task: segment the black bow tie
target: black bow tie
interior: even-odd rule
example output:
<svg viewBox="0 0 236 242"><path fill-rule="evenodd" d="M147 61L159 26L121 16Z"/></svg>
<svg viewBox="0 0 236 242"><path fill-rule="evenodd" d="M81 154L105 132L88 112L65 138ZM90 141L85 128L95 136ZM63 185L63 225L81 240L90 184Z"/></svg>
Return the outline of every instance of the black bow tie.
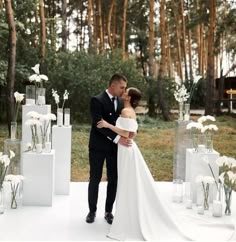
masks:
<svg viewBox="0 0 236 242"><path fill-rule="evenodd" d="M112 97L111 99L113 103L114 103L114 102L116 99L116 97Z"/></svg>

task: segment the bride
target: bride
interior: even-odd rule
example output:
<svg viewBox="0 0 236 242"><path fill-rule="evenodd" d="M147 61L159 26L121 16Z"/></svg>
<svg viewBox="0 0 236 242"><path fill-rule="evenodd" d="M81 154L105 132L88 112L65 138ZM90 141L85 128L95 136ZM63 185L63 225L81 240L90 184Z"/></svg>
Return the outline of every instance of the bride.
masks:
<svg viewBox="0 0 236 242"><path fill-rule="evenodd" d="M169 240L191 240L181 232L178 227L177 222L173 220L168 210L163 203L159 196L155 182L138 147L132 139L132 146L128 147L118 144L118 181L115 216L108 237L118 240ZM121 113L121 115L118 119L115 126L112 125L103 120L99 121L97 125L98 128L108 128L120 135L128 138L130 132L136 132L138 127L136 120L136 114L134 110L141 98L141 94L139 90L135 88L129 88L122 96L124 103L124 108ZM160 236L164 234L164 239Z"/></svg>

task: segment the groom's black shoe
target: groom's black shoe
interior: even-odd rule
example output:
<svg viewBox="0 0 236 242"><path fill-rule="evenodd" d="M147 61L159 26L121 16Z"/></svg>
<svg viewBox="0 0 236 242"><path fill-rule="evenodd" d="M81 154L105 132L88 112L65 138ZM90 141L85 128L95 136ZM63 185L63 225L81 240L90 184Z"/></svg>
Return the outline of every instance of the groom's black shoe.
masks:
<svg viewBox="0 0 236 242"><path fill-rule="evenodd" d="M89 223L93 223L95 221L96 213L94 212L89 212L86 218L86 222Z"/></svg>
<svg viewBox="0 0 236 242"><path fill-rule="evenodd" d="M108 224L112 224L113 220L114 217L112 213L107 213L109 212L105 213L105 217L104 217Z"/></svg>

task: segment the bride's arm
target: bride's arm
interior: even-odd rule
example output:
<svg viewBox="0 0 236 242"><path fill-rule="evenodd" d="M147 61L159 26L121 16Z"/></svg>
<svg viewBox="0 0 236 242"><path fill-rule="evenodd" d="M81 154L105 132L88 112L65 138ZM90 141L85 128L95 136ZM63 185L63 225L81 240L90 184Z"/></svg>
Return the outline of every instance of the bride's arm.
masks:
<svg viewBox="0 0 236 242"><path fill-rule="evenodd" d="M100 128L108 128L112 130L114 132L121 136L128 138L129 136L129 131L126 131L119 128L109 123L102 119L103 120L101 120L97 123L97 127Z"/></svg>

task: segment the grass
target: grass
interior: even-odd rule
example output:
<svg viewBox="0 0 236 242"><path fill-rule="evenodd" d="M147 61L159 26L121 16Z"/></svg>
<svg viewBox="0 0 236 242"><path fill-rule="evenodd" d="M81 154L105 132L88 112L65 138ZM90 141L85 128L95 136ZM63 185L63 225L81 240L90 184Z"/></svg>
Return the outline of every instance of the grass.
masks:
<svg viewBox="0 0 236 242"><path fill-rule="evenodd" d="M172 180L174 140L174 133L175 121L165 122L159 119L151 119L145 116L140 116L138 120L139 122L139 129L136 141L155 180L170 181ZM77 124L73 125L72 140L72 152L71 156L72 160L71 173L71 181L88 181L89 176L88 146L90 126L85 124ZM214 149L222 155L230 156L236 158L236 118L229 116L222 116L217 118L216 124L219 128L218 132L214 134ZM7 131L6 126L0 125L0 142L3 147L3 142L7 135ZM105 170L105 166L104 169L103 180L106 180ZM199 118L196 116L190 118L194 119Z"/></svg>

